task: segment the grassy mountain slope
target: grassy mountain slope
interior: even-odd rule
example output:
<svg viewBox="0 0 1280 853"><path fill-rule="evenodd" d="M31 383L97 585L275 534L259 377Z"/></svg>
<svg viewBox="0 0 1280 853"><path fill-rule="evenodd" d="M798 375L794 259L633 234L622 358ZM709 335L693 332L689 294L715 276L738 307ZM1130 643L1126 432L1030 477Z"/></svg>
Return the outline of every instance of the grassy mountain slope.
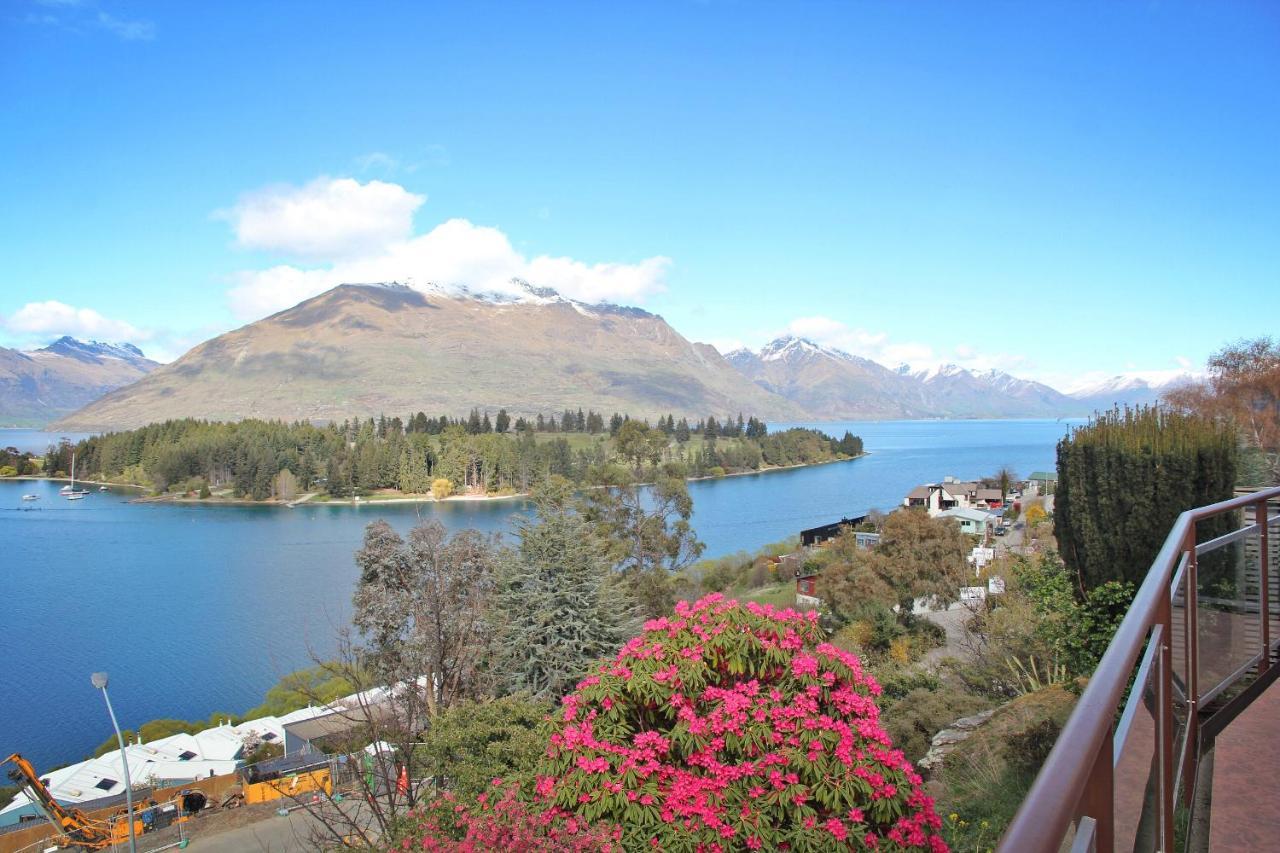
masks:
<svg viewBox="0 0 1280 853"><path fill-rule="evenodd" d="M208 341L135 384L113 392L57 423L60 429L120 429L180 416L232 420L246 417L327 420L382 413L402 416L415 411L458 416L474 406L492 412L505 407L512 415L546 413L580 407L639 416L750 413L775 420L802 416L799 406L748 382L712 348L691 344L660 317L634 308L587 306L529 287L527 298L498 299L416 290L396 285L342 285L289 309Z"/></svg>

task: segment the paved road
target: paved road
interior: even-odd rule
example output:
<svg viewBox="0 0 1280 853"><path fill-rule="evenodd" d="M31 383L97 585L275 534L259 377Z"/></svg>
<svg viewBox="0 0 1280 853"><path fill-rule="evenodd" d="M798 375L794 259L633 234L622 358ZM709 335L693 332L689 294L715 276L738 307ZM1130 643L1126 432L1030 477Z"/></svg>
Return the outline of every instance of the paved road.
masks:
<svg viewBox="0 0 1280 853"><path fill-rule="evenodd" d="M193 837L187 849L201 853L311 853L318 848L311 840L320 827L318 821L304 809L295 809L287 817L274 814L254 823L202 836ZM348 800L341 808L347 809L352 801Z"/></svg>
<svg viewBox="0 0 1280 853"><path fill-rule="evenodd" d="M303 809L292 813L287 817L273 816L252 824L202 837L198 836L192 839L187 849L201 853L302 853L312 851L316 848L309 840L310 832L315 826L314 820Z"/></svg>
<svg viewBox="0 0 1280 853"><path fill-rule="evenodd" d="M946 633L946 640L943 646L932 649L925 654L918 664L920 668L932 670L944 659L950 657L963 658L967 655L963 642L965 635L965 624L972 614L966 605L957 603L945 610L926 611L917 615L943 627Z"/></svg>

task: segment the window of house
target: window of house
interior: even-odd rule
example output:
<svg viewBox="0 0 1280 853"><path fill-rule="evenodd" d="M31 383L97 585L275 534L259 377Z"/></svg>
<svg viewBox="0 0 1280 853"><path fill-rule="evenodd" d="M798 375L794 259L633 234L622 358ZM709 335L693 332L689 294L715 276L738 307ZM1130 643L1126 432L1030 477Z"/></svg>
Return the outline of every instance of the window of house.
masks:
<svg viewBox="0 0 1280 853"><path fill-rule="evenodd" d="M195 752L188 750L179 754L179 760L183 761L187 761L197 756Z"/></svg>
<svg viewBox="0 0 1280 853"><path fill-rule="evenodd" d="M96 783L95 787L104 791L109 791L119 783L115 780L104 777Z"/></svg>

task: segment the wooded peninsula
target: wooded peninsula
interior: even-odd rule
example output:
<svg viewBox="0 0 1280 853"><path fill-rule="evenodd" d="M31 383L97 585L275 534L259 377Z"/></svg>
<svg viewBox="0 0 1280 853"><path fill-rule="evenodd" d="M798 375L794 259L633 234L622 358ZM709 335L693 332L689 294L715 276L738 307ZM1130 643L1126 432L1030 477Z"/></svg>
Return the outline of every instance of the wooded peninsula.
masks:
<svg viewBox="0 0 1280 853"><path fill-rule="evenodd" d="M420 412L406 419L378 417L325 425L257 420L218 422L189 419L167 421L124 432L111 433L51 448L41 467L48 476L66 476L75 452L78 479L143 486L159 496L289 502L304 496L317 500L392 499L397 497L504 496L524 494L556 475L577 486L617 485L658 479L715 477L854 458L863 454L862 439L846 431L839 440L814 429L796 428L770 433L766 424L755 417L706 418L693 423L670 416L660 417L656 425L616 413L607 421L601 413L567 410L558 416L512 419L503 409L494 419L474 409L467 418L430 417Z"/></svg>

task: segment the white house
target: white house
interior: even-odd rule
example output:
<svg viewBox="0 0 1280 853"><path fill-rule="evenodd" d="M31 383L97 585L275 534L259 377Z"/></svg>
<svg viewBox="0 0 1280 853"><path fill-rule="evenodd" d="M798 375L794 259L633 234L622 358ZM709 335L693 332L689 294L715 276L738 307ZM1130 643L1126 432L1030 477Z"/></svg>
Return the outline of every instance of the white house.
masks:
<svg viewBox="0 0 1280 853"><path fill-rule="evenodd" d="M990 490L983 490L978 483L973 481L963 481L953 476L947 476L939 483L924 484L915 488L904 498L903 507L923 507L932 518L951 509L965 509L989 505L991 500ZM999 503L998 490L995 495L995 503Z"/></svg>
<svg viewBox="0 0 1280 853"><path fill-rule="evenodd" d="M937 518L957 520L962 531L969 534L985 536L995 524L998 517L997 515L983 510L968 508L957 508L947 510L937 514Z"/></svg>

